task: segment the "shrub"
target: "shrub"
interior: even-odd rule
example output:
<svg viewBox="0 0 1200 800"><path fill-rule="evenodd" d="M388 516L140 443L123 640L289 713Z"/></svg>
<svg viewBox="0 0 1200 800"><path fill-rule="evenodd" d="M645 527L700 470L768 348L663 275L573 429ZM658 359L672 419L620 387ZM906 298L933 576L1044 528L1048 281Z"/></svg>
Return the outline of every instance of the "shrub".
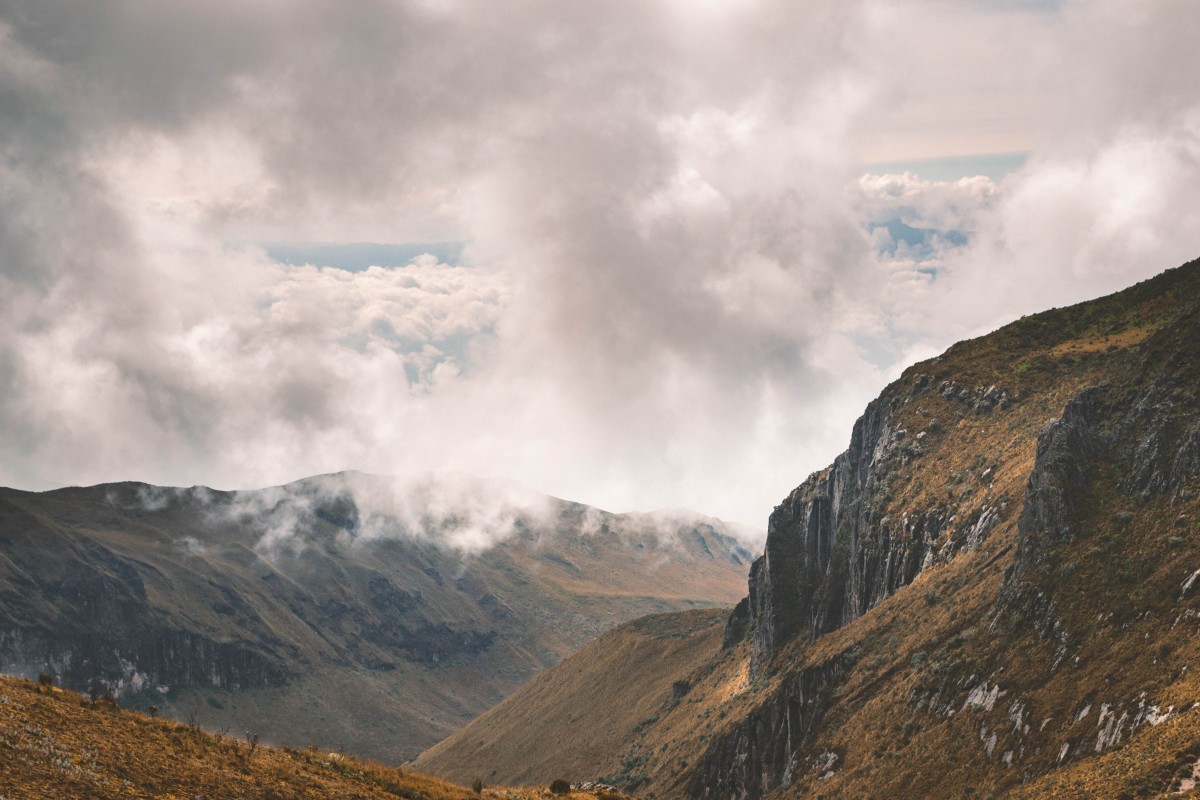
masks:
<svg viewBox="0 0 1200 800"><path fill-rule="evenodd" d="M48 673L42 672L38 674L38 682L39 686L48 688L53 686L54 680L52 675Z"/></svg>
<svg viewBox="0 0 1200 800"><path fill-rule="evenodd" d="M549 784L549 789L552 793L561 795L569 793L571 790L571 786L570 782L562 779L555 779Z"/></svg>
<svg viewBox="0 0 1200 800"><path fill-rule="evenodd" d="M645 730L659 721L659 715L653 715L641 721L634 727L634 734L642 734Z"/></svg>

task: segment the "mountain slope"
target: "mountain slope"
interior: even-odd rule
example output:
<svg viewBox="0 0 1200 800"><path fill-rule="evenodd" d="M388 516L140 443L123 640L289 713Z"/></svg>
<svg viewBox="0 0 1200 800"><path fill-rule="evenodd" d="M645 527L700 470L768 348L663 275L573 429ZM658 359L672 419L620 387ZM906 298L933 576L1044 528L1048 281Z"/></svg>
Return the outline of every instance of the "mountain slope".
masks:
<svg viewBox="0 0 1200 800"><path fill-rule="evenodd" d="M688 704L659 695L661 713L630 739L627 750L598 757L586 767L599 773L619 758L623 768L613 781L650 796L756 798L764 796L831 797L1145 796L1178 790L1200 751L1200 685L1190 669L1200 660L1200 387L1200 262L1193 262L1116 295L1031 316L913 367L870 404L854 429L848 450L793 491L772 514L764 556L752 567L748 595L728 621L724 646L689 671L657 678L690 681ZM439 759L465 758L473 725L439 747ZM531 719L552 739L570 732L547 707ZM620 675L592 679L620 683Z"/></svg>
<svg viewBox="0 0 1200 800"><path fill-rule="evenodd" d="M112 691L140 708L153 703L177 718L191 717L214 729L250 730L284 744L319 743L396 761L410 757L506 696L530 677L613 625L651 612L731 603L740 592L750 557L719 521L685 515L615 515L501 484L454 475L402 481L352 473L310 479L274 489L233 493L120 484L38 493L0 490L0 669L29 676L46 670L78 690Z"/></svg>
<svg viewBox="0 0 1200 800"><path fill-rule="evenodd" d="M710 660L720 649L727 610L718 609L655 615L626 623L594 640L554 668L541 674L471 724L423 753L413 762L416 768L460 780L470 780L471 774L518 784L545 784L557 776L598 777L602 781L621 770L620 758L628 743L655 721L666 703L685 701L691 686L676 682L678 675L687 675Z"/></svg>
<svg viewBox="0 0 1200 800"><path fill-rule="evenodd" d="M130 797L289 800L380 800L387 798L413 800L532 800L544 792L486 787L479 792L418 773L403 771L316 749L278 749L228 735L207 733L200 728L122 710L110 701L92 702L81 695L0 675L0 796L11 798L84 798L102 800ZM621 794L606 792L573 792L564 800L621 800Z"/></svg>

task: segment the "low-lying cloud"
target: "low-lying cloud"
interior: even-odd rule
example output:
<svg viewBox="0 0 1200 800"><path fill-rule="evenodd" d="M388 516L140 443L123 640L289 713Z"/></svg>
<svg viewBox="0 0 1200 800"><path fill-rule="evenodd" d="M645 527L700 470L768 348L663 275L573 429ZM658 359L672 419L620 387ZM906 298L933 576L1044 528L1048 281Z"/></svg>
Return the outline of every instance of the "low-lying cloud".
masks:
<svg viewBox="0 0 1200 800"><path fill-rule="evenodd" d="M110 489L104 501L113 507L150 513L189 508L217 542L233 529L263 557L274 560L301 554L333 530L335 546L352 549L391 539L429 544L469 558L518 537L534 547L555 547L560 537L607 537L631 547L649 547L661 560L695 546L682 540L706 529L728 538L727 551L748 561L748 550L759 550L765 533L753 527L724 522L682 508L618 515L590 506L582 506L545 495L511 480L485 479L461 473L426 473L401 477L346 472L309 477L286 485L218 494L203 486L180 488L137 484L130 490ZM212 543L187 534L177 544L192 555L211 554Z"/></svg>

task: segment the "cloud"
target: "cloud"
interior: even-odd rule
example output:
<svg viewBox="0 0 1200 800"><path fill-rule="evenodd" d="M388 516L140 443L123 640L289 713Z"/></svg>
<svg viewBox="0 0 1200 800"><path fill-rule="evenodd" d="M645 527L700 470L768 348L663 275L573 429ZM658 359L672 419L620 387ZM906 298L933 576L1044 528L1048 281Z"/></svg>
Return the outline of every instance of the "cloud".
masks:
<svg viewBox="0 0 1200 800"><path fill-rule="evenodd" d="M898 174L862 174L852 188L854 202L860 219L875 221L896 219L914 227L946 230L975 231L998 201L1000 192L997 182L982 176L970 176L951 181L928 181L906 172Z"/></svg>
<svg viewBox="0 0 1200 800"><path fill-rule="evenodd" d="M0 381L0 482L32 487L123 479L247 488L348 468L395 474L447 469L501 476L608 508L687 506L760 524L775 501L844 446L856 411L910 360L1024 313L1109 291L1197 255L1197 191L1196 11L1188 2L1019 4L772 1L462 4L455 2L213 2L188 7L135 0L87 5L38 0L0 10ZM456 267L422 257L400 268L351 271L276 263L247 242L466 242ZM922 181L910 175L858 176L861 162L1029 149L1027 163L1001 180ZM941 233L910 244L876 225L890 220Z"/></svg>
<svg viewBox="0 0 1200 800"><path fill-rule="evenodd" d="M487 480L457 473L388 477L353 472L317 476L284 486L235 493L229 503L210 505L211 523L244 525L259 536L256 549L270 557L302 552L310 543L315 527L322 521L342 529L340 537L346 547L388 538L420 540L466 555L475 555L518 534L523 529L548 527L558 510L556 501L511 481Z"/></svg>
<svg viewBox="0 0 1200 800"><path fill-rule="evenodd" d="M760 548L764 532L747 526L729 524L686 510L666 510L617 516L590 506L577 506L540 493L511 480L483 479L462 473L430 473L401 476L369 475L359 471L315 476L281 486L216 495L204 487L168 488L140 485L124 497L110 490L105 502L118 507L153 512L180 505L199 510L203 522L213 529L241 528L250 536L258 553L273 560L303 553L314 541L320 529L336 528L337 546L350 549L387 539L423 542L469 558L519 536L536 546L554 546L557 536L609 536L629 547L646 547L664 561L692 543L681 541L706 527L732 537L729 552L749 561L745 547ZM193 555L208 554L210 546L191 536L179 539L179 545Z"/></svg>

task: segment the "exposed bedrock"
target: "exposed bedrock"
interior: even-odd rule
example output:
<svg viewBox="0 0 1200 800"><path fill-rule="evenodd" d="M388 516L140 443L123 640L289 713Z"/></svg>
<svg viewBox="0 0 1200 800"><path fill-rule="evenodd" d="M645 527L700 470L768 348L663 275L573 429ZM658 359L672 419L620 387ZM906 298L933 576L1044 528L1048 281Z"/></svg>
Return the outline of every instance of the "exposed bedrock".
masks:
<svg viewBox="0 0 1200 800"><path fill-rule="evenodd" d="M784 682L769 701L758 708L730 733L711 744L694 773L689 793L690 797L741 800L761 797L772 790L790 783L800 770L812 767L799 759L805 744L818 727L835 689L849 669L850 660L843 656L829 662L800 672Z"/></svg>

